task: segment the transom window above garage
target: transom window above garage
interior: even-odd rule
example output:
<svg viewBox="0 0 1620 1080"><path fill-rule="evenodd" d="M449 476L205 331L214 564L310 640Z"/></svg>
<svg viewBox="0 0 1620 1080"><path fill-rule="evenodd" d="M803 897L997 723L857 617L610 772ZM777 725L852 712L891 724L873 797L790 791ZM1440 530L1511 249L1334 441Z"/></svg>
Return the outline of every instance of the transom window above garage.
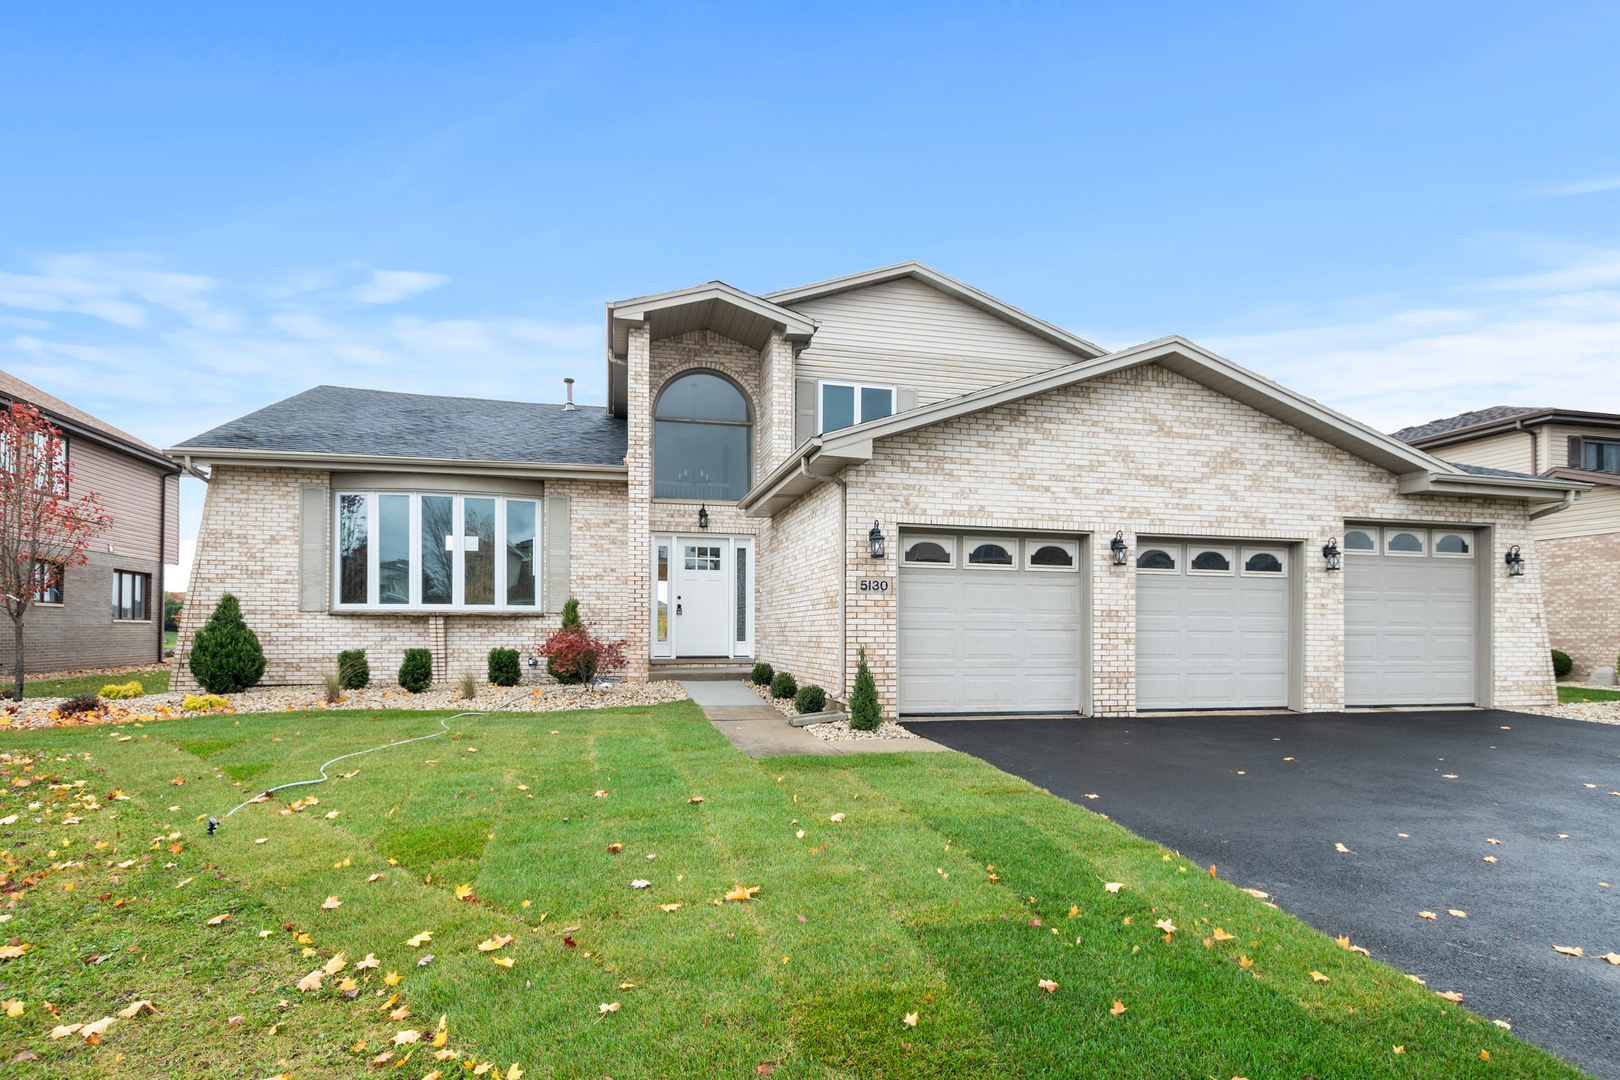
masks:
<svg viewBox="0 0 1620 1080"><path fill-rule="evenodd" d="M1078 570L1078 544L1072 541L1052 540L1031 538L1024 541L1026 556L1026 568L1032 571L1049 572Z"/></svg>
<svg viewBox="0 0 1620 1080"><path fill-rule="evenodd" d="M1000 569L1014 569L1016 565L1017 540L1008 538L987 539L970 537L966 539L967 565L973 567Z"/></svg>
<svg viewBox="0 0 1620 1080"><path fill-rule="evenodd" d="M1235 554L1231 548L1196 545L1189 545L1188 574L1217 574L1226 575L1232 573Z"/></svg>
<svg viewBox="0 0 1620 1080"><path fill-rule="evenodd" d="M920 536L904 538L903 563L907 565L924 565L944 567L954 566L954 555L956 540L955 536Z"/></svg>
<svg viewBox="0 0 1620 1080"><path fill-rule="evenodd" d="M1381 527L1359 527L1346 530L1343 543L1345 553L1353 555L1384 555L1397 558L1421 558L1474 559L1475 532L1467 529L1437 529L1396 526Z"/></svg>
<svg viewBox="0 0 1620 1080"><path fill-rule="evenodd" d="M1179 547L1169 548L1158 546L1144 548L1139 552L1136 563L1137 569L1150 572L1176 572L1178 568L1178 559Z"/></svg>

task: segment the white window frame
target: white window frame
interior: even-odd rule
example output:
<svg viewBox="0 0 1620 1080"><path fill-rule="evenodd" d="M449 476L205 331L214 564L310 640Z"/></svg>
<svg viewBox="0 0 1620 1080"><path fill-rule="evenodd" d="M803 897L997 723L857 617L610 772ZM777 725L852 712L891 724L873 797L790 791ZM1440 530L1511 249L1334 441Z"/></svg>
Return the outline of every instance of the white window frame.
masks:
<svg viewBox="0 0 1620 1080"><path fill-rule="evenodd" d="M1430 551L1428 529L1405 527L1392 527L1383 529L1382 552L1386 556L1402 558L1418 558L1427 557ZM1417 537L1422 546L1422 550L1415 552L1393 550L1390 545L1394 537L1401 534L1409 534Z"/></svg>
<svg viewBox="0 0 1620 1080"><path fill-rule="evenodd" d="M1185 571L1188 576L1235 576L1240 566L1238 561L1236 548L1215 544L1188 544L1184 547L1186 552ZM1193 565L1195 557L1205 552L1215 552L1225 556L1229 568L1225 570L1212 570L1196 569Z"/></svg>
<svg viewBox="0 0 1620 1080"><path fill-rule="evenodd" d="M962 545L961 565L965 569L998 572L1017 571L1020 566L1019 538L1002 536L965 536ZM1002 565L971 562L971 552L981 544L993 544L1008 549L1012 558L1010 564Z"/></svg>
<svg viewBox="0 0 1620 1080"><path fill-rule="evenodd" d="M841 380L818 380L816 395L816 426L818 435L826 432L823 414L824 388L830 386L853 388L855 419L853 426L857 426L867 421L861 414L861 391L868 389L888 390L890 397L890 417L898 411L898 386L890 384L864 383ZM842 428L835 430L847 430Z"/></svg>
<svg viewBox="0 0 1620 1080"><path fill-rule="evenodd" d="M1451 559L1474 559L1477 535L1473 530L1455 529L1431 530L1430 541L1430 553L1434 558ZM1466 552L1443 552L1439 550L1440 541L1447 536L1456 536L1463 539L1468 549Z"/></svg>
<svg viewBox="0 0 1620 1080"><path fill-rule="evenodd" d="M1079 545L1077 541L1034 537L1024 537L1023 541L1024 551L1024 569L1033 572L1042 572L1079 573ZM1035 554L1042 548L1051 546L1061 548L1070 556L1070 566L1055 566L1035 565L1032 560Z"/></svg>
<svg viewBox="0 0 1620 1080"><path fill-rule="evenodd" d="M1354 527L1345 529L1346 542L1342 553L1346 555L1363 556L1378 556L1381 551L1381 530L1375 527ZM1368 536L1372 541L1372 547L1368 549L1357 549L1349 547L1347 538L1350 532L1357 532Z"/></svg>
<svg viewBox="0 0 1620 1080"><path fill-rule="evenodd" d="M919 534L904 534L901 538L902 565L927 568L944 569L956 568L957 563L957 537L953 535ZM920 542L931 542L939 544L946 550L948 557L947 562L915 562L907 559L906 554L910 547Z"/></svg>
<svg viewBox="0 0 1620 1080"><path fill-rule="evenodd" d="M1136 555L1132 561L1135 572L1142 574L1171 575L1180 575L1185 568L1186 562L1183 544L1139 543ZM1168 569L1163 568L1145 567L1134 564L1144 555L1155 550L1164 552L1172 558L1174 566Z"/></svg>
<svg viewBox="0 0 1620 1080"><path fill-rule="evenodd" d="M343 488L333 490L331 498L332 610L386 613L430 612L480 613L495 612L542 614L541 586L543 575L542 541L544 530L542 499L537 496L425 489L404 491ZM422 602L422 500L424 496L450 498L453 536L463 541L452 562L452 599L450 604L426 604ZM407 604L384 604L380 602L380 499L391 495L409 498L408 527L409 582ZM494 604L466 604L465 600L465 501L469 499L494 499ZM535 595L533 604L508 604L507 599L506 535L508 502L534 503L534 561ZM342 556L339 541L342 497L354 495L366 497L367 597L364 603L341 602Z"/></svg>
<svg viewBox="0 0 1620 1080"><path fill-rule="evenodd" d="M1238 569L1241 576L1276 579L1288 577L1288 552L1285 548L1265 546L1254 546L1241 548ZM1270 554L1278 560L1281 568L1278 572L1260 571L1249 571L1246 564L1253 555Z"/></svg>

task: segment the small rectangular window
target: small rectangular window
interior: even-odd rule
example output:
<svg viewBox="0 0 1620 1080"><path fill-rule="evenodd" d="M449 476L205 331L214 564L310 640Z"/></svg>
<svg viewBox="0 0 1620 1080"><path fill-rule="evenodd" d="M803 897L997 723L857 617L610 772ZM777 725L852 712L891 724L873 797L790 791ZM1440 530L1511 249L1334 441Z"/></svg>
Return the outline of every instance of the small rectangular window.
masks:
<svg viewBox="0 0 1620 1080"><path fill-rule="evenodd" d="M453 601L454 555L453 514L453 497L424 495L421 499L421 603L425 605L450 605Z"/></svg>
<svg viewBox="0 0 1620 1080"><path fill-rule="evenodd" d="M113 577L112 613L115 620L128 621L143 621L148 618L147 599L147 583L150 578L147 574L115 570Z"/></svg>
<svg viewBox="0 0 1620 1080"><path fill-rule="evenodd" d="M735 551L736 565L736 642L747 642L747 575L746 571L748 548L739 546Z"/></svg>
<svg viewBox="0 0 1620 1080"><path fill-rule="evenodd" d="M339 496L338 541L339 565L339 600L345 604L368 604L368 533L369 529L367 496L363 494L344 494Z"/></svg>
<svg viewBox="0 0 1620 1080"><path fill-rule="evenodd" d="M491 498L469 498L464 498L464 604L469 605L493 605L495 601L495 542L495 500Z"/></svg>
<svg viewBox="0 0 1620 1080"><path fill-rule="evenodd" d="M670 549L668 545L658 544L657 552L656 641L667 642L669 638L669 610L670 570L669 563Z"/></svg>
<svg viewBox="0 0 1620 1080"><path fill-rule="evenodd" d="M408 604L410 600L410 496L385 494L378 496L379 604Z"/></svg>
<svg viewBox="0 0 1620 1080"><path fill-rule="evenodd" d="M1620 473L1620 442L1601 442L1585 439L1583 445L1585 462L1583 467L1590 471Z"/></svg>
<svg viewBox="0 0 1620 1080"><path fill-rule="evenodd" d="M57 562L41 562L35 564L34 587L32 598L33 602L41 604L61 604L63 600L63 585L64 573L62 564Z"/></svg>
<svg viewBox="0 0 1620 1080"><path fill-rule="evenodd" d="M511 606L534 606L536 593L535 580L536 502L523 500L507 500L506 508L506 603Z"/></svg>
<svg viewBox="0 0 1620 1080"><path fill-rule="evenodd" d="M819 404L820 410L819 432L829 432L893 415L895 400L895 388L891 386L836 382L822 382L820 386Z"/></svg>

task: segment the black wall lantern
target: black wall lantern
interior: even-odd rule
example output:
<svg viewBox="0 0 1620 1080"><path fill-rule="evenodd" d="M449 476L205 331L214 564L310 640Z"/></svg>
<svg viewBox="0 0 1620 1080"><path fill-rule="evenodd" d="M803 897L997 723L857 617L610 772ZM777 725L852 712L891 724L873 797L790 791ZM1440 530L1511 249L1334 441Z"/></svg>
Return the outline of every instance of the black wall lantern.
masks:
<svg viewBox="0 0 1620 1080"><path fill-rule="evenodd" d="M885 559L885 538L881 531L879 522L875 520L872 528L869 532L869 537L871 557L875 559Z"/></svg>
<svg viewBox="0 0 1620 1080"><path fill-rule="evenodd" d="M1515 544L1508 549L1505 555L1505 562L1508 568L1508 576L1523 576L1524 570L1524 559L1521 553L1520 546Z"/></svg>
<svg viewBox="0 0 1620 1080"><path fill-rule="evenodd" d="M709 522L709 515L706 509L706 504L702 504L698 513L698 525L700 530L706 530Z"/></svg>
<svg viewBox="0 0 1620 1080"><path fill-rule="evenodd" d="M1326 562L1326 570L1331 571L1339 571L1342 566L1342 554L1337 545L1337 538L1333 537L1322 547L1322 554Z"/></svg>
<svg viewBox="0 0 1620 1080"><path fill-rule="evenodd" d="M1119 566L1125 565L1127 560L1127 546L1124 540L1122 531L1117 531L1115 535L1110 542L1114 565Z"/></svg>

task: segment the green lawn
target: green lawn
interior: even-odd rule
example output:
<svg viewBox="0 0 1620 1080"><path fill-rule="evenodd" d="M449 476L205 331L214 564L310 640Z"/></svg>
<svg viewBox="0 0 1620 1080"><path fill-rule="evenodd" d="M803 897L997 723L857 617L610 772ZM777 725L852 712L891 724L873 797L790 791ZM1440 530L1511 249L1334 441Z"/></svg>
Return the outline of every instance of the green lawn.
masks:
<svg viewBox="0 0 1620 1080"><path fill-rule="evenodd" d="M97 694L104 686L139 680L147 694L164 693L169 689L171 671L162 670L113 675L89 675L58 679L30 680L25 683L25 698L68 697Z"/></svg>
<svg viewBox="0 0 1620 1080"><path fill-rule="evenodd" d="M1620 700L1620 691L1589 688L1580 686L1558 686L1559 704L1582 702Z"/></svg>
<svg viewBox="0 0 1620 1080"><path fill-rule="evenodd" d="M1560 1061L1101 817L955 753L749 760L734 750L688 702L643 709L459 718L451 735L338 764L359 774L243 808L209 839L201 822L271 784L311 776L332 755L439 729L433 713L271 714L8 734L0 743L35 763L0 764L12 882L58 867L23 890L3 931L31 949L0 967L0 998L23 1003L18 1017L0 1012L1 1062L24 1050L40 1055L23 1072L68 1077L384 1075L368 1061L391 1048L387 1076L462 1075L471 1058L538 1077L1220 1077L1577 1077ZM77 1036L49 1040L51 1025L92 1021L148 997L159 1012L115 1022L95 1048ZM335 952L349 966L308 994L294 984ZM436 1062L426 1041L443 1016L454 1061ZM13 786L43 771L70 787ZM736 885L760 888L747 903L720 899ZM401 1030L423 1030L423 1043L390 1046ZM516 939L488 954L476 946L498 934ZM68 807L91 791L102 808ZM298 794L319 803L283 814ZM368 953L382 966L356 970Z"/></svg>
<svg viewBox="0 0 1620 1080"><path fill-rule="evenodd" d="M178 632L172 631L164 631L163 646L165 650L172 649L176 647Z"/></svg>

